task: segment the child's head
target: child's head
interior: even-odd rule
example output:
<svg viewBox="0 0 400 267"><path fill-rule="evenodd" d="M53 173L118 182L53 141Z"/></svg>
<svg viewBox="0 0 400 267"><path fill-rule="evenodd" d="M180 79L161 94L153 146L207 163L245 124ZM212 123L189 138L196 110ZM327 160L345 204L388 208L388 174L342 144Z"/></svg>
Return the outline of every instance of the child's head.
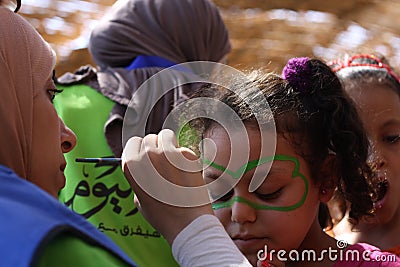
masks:
<svg viewBox="0 0 400 267"><path fill-rule="evenodd" d="M352 56L347 55L342 59L336 60L330 63L331 67L337 74L342 81L345 89L349 95L355 102L371 143L371 147L369 159L372 169L376 171L378 181L374 182L379 190L375 205L377 217L379 222L384 224L390 221L397 222L400 216L400 200L398 196L400 193L400 165L398 162L400 155L400 78L384 58L373 54L357 54ZM395 217L395 213L399 215Z"/></svg>
<svg viewBox="0 0 400 267"><path fill-rule="evenodd" d="M205 162L210 164L204 169L204 176L208 183L220 177L228 183L237 182L233 189L213 203L215 213L220 219L231 237L253 264L257 258L257 252L265 245L273 249L296 249L306 240L310 238L311 229L319 229L317 218L319 204L329 200L336 186L343 191L348 201L352 203L352 217L356 219L372 210L372 202L364 176L369 170L365 163L368 151L368 143L355 109L344 93L339 80L326 64L319 60L305 58L291 60L284 72L285 79L273 73L267 74L257 71L250 74L247 82L234 82L217 98L214 93L221 88L212 85L201 90L199 96L212 96L231 108L245 125L247 135L237 138L237 132L229 132L214 120L203 118L197 119L191 123L204 137L213 140L216 149L208 149L209 142L204 142L203 157ZM254 96L252 87L260 90L268 102L275 121L277 137L275 154L264 154L261 150L261 135L268 140L268 136L273 136L267 126L264 130L246 102ZM249 187L256 165L262 170L264 163L272 162L271 170L262 183L255 191L250 192ZM248 151L246 139L250 148L249 158L244 156L231 160L231 145L238 151ZM244 140L232 144L230 140ZM207 151L216 151L215 157Z"/></svg>

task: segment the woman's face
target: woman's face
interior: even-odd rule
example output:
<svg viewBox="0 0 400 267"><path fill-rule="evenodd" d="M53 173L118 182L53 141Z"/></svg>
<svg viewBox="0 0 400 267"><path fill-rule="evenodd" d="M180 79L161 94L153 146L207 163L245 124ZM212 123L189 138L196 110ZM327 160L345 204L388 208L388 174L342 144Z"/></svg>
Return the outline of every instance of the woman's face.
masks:
<svg viewBox="0 0 400 267"><path fill-rule="evenodd" d="M225 130L218 126L210 131L206 136L214 142L216 149L208 149L206 141L204 145L204 159L213 163L204 169L204 177L207 183L213 182L217 179L229 179L235 176L238 182L228 193L213 203L215 215L219 218L228 233L240 250L255 267L257 260L257 253L267 245L269 251L283 249L287 250L299 248L312 226L317 214L319 203L319 188L311 182L309 169L307 163L297 155L292 147L286 139L277 134L277 144L275 156L273 154L260 156L261 148L259 129L246 127L249 140L249 149L245 141L232 144L240 151L249 150L249 158L245 157L245 153L241 154L238 159L230 160L231 153L230 140ZM250 192L249 185L254 173L254 162L262 169L258 174L262 174L265 179L255 191ZM237 177L237 171L244 166L248 166L243 174ZM264 164L272 163L270 171L262 171ZM263 132L264 138L268 138L268 132ZM214 160L212 151L216 151Z"/></svg>
<svg viewBox="0 0 400 267"><path fill-rule="evenodd" d="M33 110L33 127L31 167L30 176L28 180L40 187L52 195L57 198L59 191L65 186L65 180L64 171L66 164L63 154L72 150L76 143L76 138L74 134L63 122L57 114L52 102L52 98L54 97L56 88L51 78L50 78L43 89L38 90L38 94L34 97Z"/></svg>
<svg viewBox="0 0 400 267"><path fill-rule="evenodd" d="M393 222L397 224L400 219L400 166L399 162L400 156L400 98L398 94L386 86L373 84L368 84L347 91L356 104L365 127L371 143L370 162L374 168L378 171L378 176L382 181L380 185L384 190L378 201L375 205L377 209L377 215L380 223L385 224L389 222Z"/></svg>

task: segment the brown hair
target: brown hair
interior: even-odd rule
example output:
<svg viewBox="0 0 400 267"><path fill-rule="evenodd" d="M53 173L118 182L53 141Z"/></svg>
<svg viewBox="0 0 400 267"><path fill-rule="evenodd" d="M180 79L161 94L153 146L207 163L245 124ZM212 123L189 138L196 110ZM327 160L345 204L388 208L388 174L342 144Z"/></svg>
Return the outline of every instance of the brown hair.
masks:
<svg viewBox="0 0 400 267"><path fill-rule="evenodd" d="M322 164L330 153L336 154L335 168L331 170L339 176L338 189L351 205L350 217L356 221L363 215L372 214L373 206L369 187L365 178L371 171L366 163L368 152L368 142L360 119L352 102L345 93L339 80L330 68L325 63L318 59L310 59L308 63L310 68L307 93L296 90L288 81L273 73L266 73L260 70L251 72L246 82L232 80L228 90L212 84L205 85L195 96L216 98L231 108L246 125L255 125L259 122L254 114L254 107L250 108L245 101L256 97L250 89L255 87L260 90L269 104L276 127L277 133L289 139L299 155L306 159L309 164L313 179L322 179L320 173ZM209 118L197 118L189 123L197 131L198 139L213 128L217 123ZM266 114L265 123L269 122L268 114Z"/></svg>

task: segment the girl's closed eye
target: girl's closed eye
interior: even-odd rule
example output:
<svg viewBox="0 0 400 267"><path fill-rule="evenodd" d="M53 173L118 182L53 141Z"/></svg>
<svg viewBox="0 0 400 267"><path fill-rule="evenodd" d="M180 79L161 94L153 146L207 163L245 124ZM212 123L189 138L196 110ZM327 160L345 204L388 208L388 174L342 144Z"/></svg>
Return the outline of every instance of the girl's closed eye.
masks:
<svg viewBox="0 0 400 267"><path fill-rule="evenodd" d="M231 190L227 193L218 199L214 201L222 201L224 202L229 200L233 197L234 193L234 190L233 189Z"/></svg>
<svg viewBox="0 0 400 267"><path fill-rule="evenodd" d="M54 98L55 98L56 94L60 93L64 90L54 89L48 89L47 91L49 95L51 101L53 102Z"/></svg>
<svg viewBox="0 0 400 267"><path fill-rule="evenodd" d="M292 180L291 175L287 173L286 169L276 167L273 167L265 178L264 181L257 189L254 193L258 199L263 200L261 201L271 202L278 199L282 195L284 191L285 186Z"/></svg>
<svg viewBox="0 0 400 267"><path fill-rule="evenodd" d="M269 193L260 192L258 191L255 192L256 196L261 200L266 201L271 201L276 199L280 196L281 196L283 189L283 187L280 187L280 188L276 190Z"/></svg>

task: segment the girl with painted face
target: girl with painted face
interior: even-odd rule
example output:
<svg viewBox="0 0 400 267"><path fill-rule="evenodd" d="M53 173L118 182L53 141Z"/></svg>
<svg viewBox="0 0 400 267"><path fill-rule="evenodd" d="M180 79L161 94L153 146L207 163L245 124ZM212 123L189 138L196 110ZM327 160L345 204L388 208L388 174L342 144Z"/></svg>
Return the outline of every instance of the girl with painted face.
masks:
<svg viewBox="0 0 400 267"><path fill-rule="evenodd" d="M345 89L355 103L368 135L371 146L368 162L376 173L375 181L371 181L379 190L374 206L375 218L363 218L357 225L353 225L349 219L350 208L345 211L343 219L333 228L333 234L339 239L346 240L351 243L360 242L367 242L386 250L400 254L400 199L398 195L400 191L400 165L398 161L400 154L400 78L384 58L373 54L355 54L330 62L332 68L342 81ZM339 202L332 202L331 209L337 207ZM337 199L342 199L339 195Z"/></svg>
<svg viewBox="0 0 400 267"><path fill-rule="evenodd" d="M339 80L326 64L317 59L294 58L285 66L282 77L275 74L251 73L246 80L231 78L231 83L224 89L214 85L202 89L197 96L216 100L222 104L214 107L206 102L188 109L199 114L220 114L227 112L226 106L233 112L219 120L202 117L189 122L196 136L187 140L202 139L200 151L203 165L202 177L207 184L212 201L212 210L233 242L250 263L238 258L236 264L253 265L302 266L363 266L381 255L392 255L390 266L397 266L395 255L381 253L376 247L361 243L345 248L321 229L318 218L319 205L329 201L337 186L351 206L351 217L355 222L363 216L372 216L373 206L372 191L365 177L372 172L366 163L368 152L368 142L355 108L345 94ZM237 253L221 232L221 226L211 214L210 207L201 202L196 208L178 208L155 201L140 188L137 182L149 177L151 168L155 169L163 178L180 185L191 186L201 185L200 174L181 171L174 165L169 165L168 160L181 153L187 158L194 160L196 148L189 150L178 145L172 132L164 129L159 135L149 135L144 138L134 137L126 145L124 155L125 173L129 177L129 169L135 179L128 179L137 193L138 203L144 214L166 237L172 246L175 257L184 261L186 266L223 266L217 264L232 264ZM161 214L154 212L155 208L165 207ZM351 258L350 254L359 254L359 258ZM270 110L265 108L264 102L269 104ZM199 189L197 196L205 193ZM202 261L205 254L210 259ZM156 221L162 216L162 224ZM388 266L381 262L377 266Z"/></svg>

